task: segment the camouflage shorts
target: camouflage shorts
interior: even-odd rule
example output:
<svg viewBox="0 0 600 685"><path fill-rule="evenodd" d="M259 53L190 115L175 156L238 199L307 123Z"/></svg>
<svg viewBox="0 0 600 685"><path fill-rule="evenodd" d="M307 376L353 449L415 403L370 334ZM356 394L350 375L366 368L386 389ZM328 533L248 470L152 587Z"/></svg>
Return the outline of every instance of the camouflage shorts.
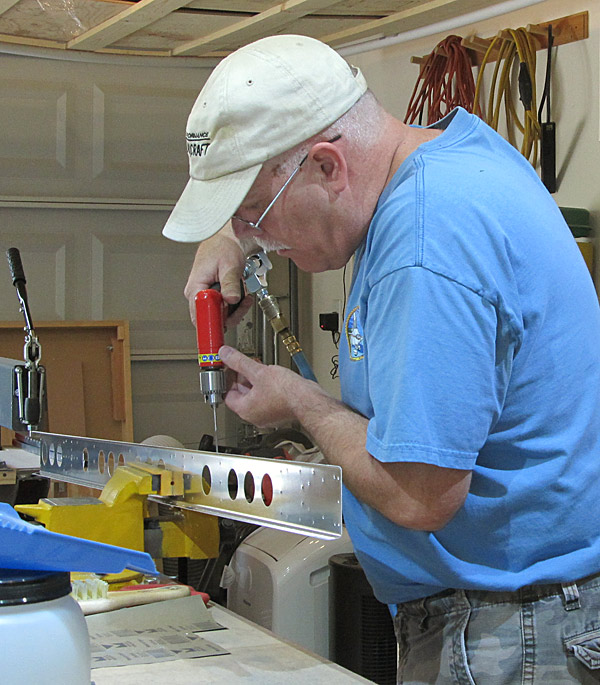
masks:
<svg viewBox="0 0 600 685"><path fill-rule="evenodd" d="M569 683L600 683L600 573L573 583L529 586L514 592L497 592L450 590L433 596L399 605L394 624L399 647L398 683L409 685L423 684L498 685L565 685Z"/></svg>

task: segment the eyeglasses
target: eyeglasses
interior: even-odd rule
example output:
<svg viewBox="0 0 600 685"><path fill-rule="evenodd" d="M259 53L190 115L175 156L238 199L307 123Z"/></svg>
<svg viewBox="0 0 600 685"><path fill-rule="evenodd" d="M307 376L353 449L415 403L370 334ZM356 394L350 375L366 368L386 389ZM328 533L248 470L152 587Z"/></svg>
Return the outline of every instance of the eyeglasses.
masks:
<svg viewBox="0 0 600 685"><path fill-rule="evenodd" d="M260 225L262 221L289 184L299 171L308 158L309 154L308 152L302 159L266 208L256 222L252 222L241 218L235 215L231 217L232 219L243 223L249 226L257 232L262 232ZM341 138L342 134L338 134L330 139L324 142L331 143L335 142Z"/></svg>

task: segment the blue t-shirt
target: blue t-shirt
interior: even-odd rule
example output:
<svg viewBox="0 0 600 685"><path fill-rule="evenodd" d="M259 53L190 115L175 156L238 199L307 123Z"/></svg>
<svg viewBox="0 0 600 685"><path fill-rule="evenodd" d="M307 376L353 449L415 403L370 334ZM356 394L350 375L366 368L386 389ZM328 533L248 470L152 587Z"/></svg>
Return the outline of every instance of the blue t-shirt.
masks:
<svg viewBox="0 0 600 685"><path fill-rule="evenodd" d="M344 515L357 555L378 598L389 605L427 596L448 588L513 590L526 584L572 580L600 570L600 311L593 284L577 246L556 205L525 158L476 116L457 108L436 126L445 130L434 140L424 143L406 159L382 193L365 239L357 252L340 353L342 400L369 419L366 450L381 462L418 462L474 471L465 504L444 528L436 532L417 531L398 526L344 490Z"/></svg>

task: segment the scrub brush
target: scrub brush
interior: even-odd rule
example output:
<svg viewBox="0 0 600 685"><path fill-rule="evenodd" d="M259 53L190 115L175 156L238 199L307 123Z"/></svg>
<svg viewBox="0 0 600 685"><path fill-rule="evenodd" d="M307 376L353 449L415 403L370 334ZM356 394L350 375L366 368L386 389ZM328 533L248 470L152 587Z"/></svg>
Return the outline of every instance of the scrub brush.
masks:
<svg viewBox="0 0 600 685"><path fill-rule="evenodd" d="M71 574L72 586L72 595L78 602L85 615L100 613L125 607L129 607L171 599L189 596L192 589L186 585L173 584L169 585L141 585L131 590L109 590L109 584L94 574Z"/></svg>
<svg viewBox="0 0 600 685"><path fill-rule="evenodd" d="M87 601L107 598L109 585L97 575L92 573L71 573L71 584L72 588L71 595L75 600L81 603Z"/></svg>

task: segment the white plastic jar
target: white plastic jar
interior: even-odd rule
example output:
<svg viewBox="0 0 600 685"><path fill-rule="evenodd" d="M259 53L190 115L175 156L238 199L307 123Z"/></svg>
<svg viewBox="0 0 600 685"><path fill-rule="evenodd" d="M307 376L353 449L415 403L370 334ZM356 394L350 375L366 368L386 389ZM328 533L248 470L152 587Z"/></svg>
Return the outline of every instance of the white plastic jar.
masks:
<svg viewBox="0 0 600 685"><path fill-rule="evenodd" d="M0 641L2 656L1 681L4 685L90 685L91 680L89 636L84 616L78 604L70 595L71 587L68 573L64 573L0 569Z"/></svg>

